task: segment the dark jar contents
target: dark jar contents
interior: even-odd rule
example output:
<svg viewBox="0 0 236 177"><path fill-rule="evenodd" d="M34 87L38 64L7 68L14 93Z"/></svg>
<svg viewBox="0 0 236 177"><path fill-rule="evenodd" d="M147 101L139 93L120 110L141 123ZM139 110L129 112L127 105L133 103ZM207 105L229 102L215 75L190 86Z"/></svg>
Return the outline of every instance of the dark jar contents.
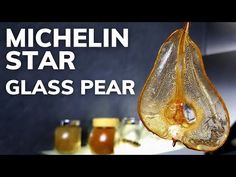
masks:
<svg viewBox="0 0 236 177"><path fill-rule="evenodd" d="M116 129L118 127L119 123L119 119L115 118L94 118L93 121L93 128L90 135L89 141L89 145L92 152L98 154L113 154L114 152L115 141Z"/></svg>
<svg viewBox="0 0 236 177"><path fill-rule="evenodd" d="M61 126L57 127L55 131L55 149L59 152L65 154L72 154L78 152L81 148L81 134L80 121L76 120L68 121L70 120L65 120L61 122Z"/></svg>

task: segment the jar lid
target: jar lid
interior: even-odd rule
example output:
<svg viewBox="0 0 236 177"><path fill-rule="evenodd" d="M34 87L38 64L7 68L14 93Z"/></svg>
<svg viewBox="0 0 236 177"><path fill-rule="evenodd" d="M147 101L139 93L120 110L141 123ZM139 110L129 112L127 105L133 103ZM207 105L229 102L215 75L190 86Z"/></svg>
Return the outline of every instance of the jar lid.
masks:
<svg viewBox="0 0 236 177"><path fill-rule="evenodd" d="M70 125L76 126L80 126L80 121L78 120L71 120Z"/></svg>
<svg viewBox="0 0 236 177"><path fill-rule="evenodd" d="M107 117L103 117L105 118L93 118L93 123L92 121L93 127L118 127L119 123L119 119L117 118Z"/></svg>
<svg viewBox="0 0 236 177"><path fill-rule="evenodd" d="M66 119L61 121L61 126L65 126L69 125L78 126L80 125L80 121L78 120L72 120Z"/></svg>
<svg viewBox="0 0 236 177"><path fill-rule="evenodd" d="M64 119L66 120L61 120L60 125L61 123L61 126L69 125L70 124L70 120L68 119Z"/></svg>
<svg viewBox="0 0 236 177"><path fill-rule="evenodd" d="M134 117L125 117L122 119L122 123L125 124L138 124L141 122L139 120Z"/></svg>

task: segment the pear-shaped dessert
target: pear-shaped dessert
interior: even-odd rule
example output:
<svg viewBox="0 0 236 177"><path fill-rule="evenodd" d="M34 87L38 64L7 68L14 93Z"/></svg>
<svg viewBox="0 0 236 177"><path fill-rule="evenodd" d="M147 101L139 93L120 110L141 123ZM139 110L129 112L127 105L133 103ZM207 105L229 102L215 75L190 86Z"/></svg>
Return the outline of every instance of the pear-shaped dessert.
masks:
<svg viewBox="0 0 236 177"><path fill-rule="evenodd" d="M197 46L191 39L188 33L189 27L189 23L185 23L184 27L172 33L163 44L160 49L152 71L147 79L139 97L138 106L138 112L140 117L146 128L157 135L162 138L173 140L174 142L179 141L186 145L189 148L204 151L214 151L223 145L227 138L230 129L230 125L228 112L223 100L214 87L207 76L204 66L200 50Z"/></svg>

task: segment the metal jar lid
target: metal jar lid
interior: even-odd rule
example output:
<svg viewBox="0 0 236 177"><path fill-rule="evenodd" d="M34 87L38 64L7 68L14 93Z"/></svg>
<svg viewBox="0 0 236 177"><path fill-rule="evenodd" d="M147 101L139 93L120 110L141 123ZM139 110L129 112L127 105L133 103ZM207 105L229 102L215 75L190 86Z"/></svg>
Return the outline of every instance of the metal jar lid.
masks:
<svg viewBox="0 0 236 177"><path fill-rule="evenodd" d="M125 117L122 119L122 123L125 124L140 124L140 121L134 117Z"/></svg>
<svg viewBox="0 0 236 177"><path fill-rule="evenodd" d="M62 120L60 124L62 125L60 126L66 126L70 125L75 126L80 126L80 121L78 120L74 120L64 119L66 120Z"/></svg>

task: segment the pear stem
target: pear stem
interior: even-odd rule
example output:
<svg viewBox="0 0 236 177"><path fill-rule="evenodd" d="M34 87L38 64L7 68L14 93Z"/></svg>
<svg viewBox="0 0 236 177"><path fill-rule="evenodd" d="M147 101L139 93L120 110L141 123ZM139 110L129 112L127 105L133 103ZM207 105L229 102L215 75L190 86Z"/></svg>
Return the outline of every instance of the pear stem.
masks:
<svg viewBox="0 0 236 177"><path fill-rule="evenodd" d="M189 22L185 22L184 24L183 31L184 29L184 33L188 34L189 30L190 23Z"/></svg>

